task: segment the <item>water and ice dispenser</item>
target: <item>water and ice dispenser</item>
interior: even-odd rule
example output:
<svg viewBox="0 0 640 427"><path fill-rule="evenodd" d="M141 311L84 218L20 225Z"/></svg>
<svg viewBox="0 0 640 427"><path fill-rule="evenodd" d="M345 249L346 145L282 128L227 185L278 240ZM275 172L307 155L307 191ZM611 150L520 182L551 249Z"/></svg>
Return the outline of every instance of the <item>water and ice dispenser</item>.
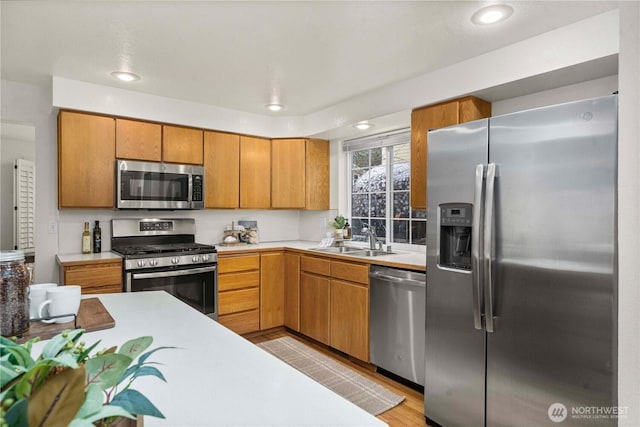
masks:
<svg viewBox="0 0 640 427"><path fill-rule="evenodd" d="M449 203L440 205L439 244L440 255L438 264L442 267L464 270L471 270L471 247L472 225L472 205L464 203Z"/></svg>

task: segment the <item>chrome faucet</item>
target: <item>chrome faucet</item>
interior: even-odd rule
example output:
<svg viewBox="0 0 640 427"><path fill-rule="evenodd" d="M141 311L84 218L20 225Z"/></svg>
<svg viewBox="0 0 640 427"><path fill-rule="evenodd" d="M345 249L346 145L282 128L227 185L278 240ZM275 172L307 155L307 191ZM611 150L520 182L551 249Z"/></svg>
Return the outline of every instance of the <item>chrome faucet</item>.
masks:
<svg viewBox="0 0 640 427"><path fill-rule="evenodd" d="M378 240L375 232L375 228L367 224L363 224L363 227L361 231L364 233L368 233L370 250L382 250L382 244L383 243Z"/></svg>

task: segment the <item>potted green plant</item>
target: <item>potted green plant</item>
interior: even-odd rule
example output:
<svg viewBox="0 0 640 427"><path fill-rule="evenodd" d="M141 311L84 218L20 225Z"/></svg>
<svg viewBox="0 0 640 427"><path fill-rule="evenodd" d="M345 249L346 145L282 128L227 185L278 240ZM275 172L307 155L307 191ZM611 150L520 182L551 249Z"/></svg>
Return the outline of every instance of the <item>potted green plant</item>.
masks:
<svg viewBox="0 0 640 427"><path fill-rule="evenodd" d="M337 215L334 219L334 221L330 224L335 230L334 229L334 234L337 239L342 239L343 237L343 230L346 224L346 220L344 216L340 215Z"/></svg>
<svg viewBox="0 0 640 427"><path fill-rule="evenodd" d="M155 352L166 347L160 347L144 352L153 342L153 337L145 336L127 341L118 348L114 346L91 354L98 345L99 341L88 347L79 340L85 330L78 329L63 332L47 342L39 356L35 358L31 355L32 345L40 339L36 338L19 345L16 341L0 336L0 425L17 426L65 426L74 427L109 426L121 419L132 419L145 415L164 418L163 414L141 393L131 388L134 379L144 376L153 376L166 381L161 372L147 359Z"/></svg>

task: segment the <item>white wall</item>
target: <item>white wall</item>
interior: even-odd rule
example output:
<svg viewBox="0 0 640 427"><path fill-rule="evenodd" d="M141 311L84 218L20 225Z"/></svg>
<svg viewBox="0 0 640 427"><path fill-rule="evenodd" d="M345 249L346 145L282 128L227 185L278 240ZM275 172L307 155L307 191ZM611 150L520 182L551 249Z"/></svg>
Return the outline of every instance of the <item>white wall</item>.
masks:
<svg viewBox="0 0 640 427"><path fill-rule="evenodd" d="M640 258L640 73L640 2L621 2L620 7L619 102L618 224L619 234L618 243L619 255L618 308L619 312L618 323L618 387L619 405L630 409L627 417L620 420L619 426L640 426Z"/></svg>

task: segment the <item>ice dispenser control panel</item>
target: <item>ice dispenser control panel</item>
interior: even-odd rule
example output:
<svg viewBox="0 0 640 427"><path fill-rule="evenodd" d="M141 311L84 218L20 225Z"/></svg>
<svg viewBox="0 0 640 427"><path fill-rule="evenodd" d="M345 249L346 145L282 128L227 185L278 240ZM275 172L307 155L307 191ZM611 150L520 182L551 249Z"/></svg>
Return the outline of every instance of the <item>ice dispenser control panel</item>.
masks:
<svg viewBox="0 0 640 427"><path fill-rule="evenodd" d="M471 247L472 225L472 205L464 203L449 203L440 205L440 220L439 245L440 247L439 266L467 271L471 269Z"/></svg>

